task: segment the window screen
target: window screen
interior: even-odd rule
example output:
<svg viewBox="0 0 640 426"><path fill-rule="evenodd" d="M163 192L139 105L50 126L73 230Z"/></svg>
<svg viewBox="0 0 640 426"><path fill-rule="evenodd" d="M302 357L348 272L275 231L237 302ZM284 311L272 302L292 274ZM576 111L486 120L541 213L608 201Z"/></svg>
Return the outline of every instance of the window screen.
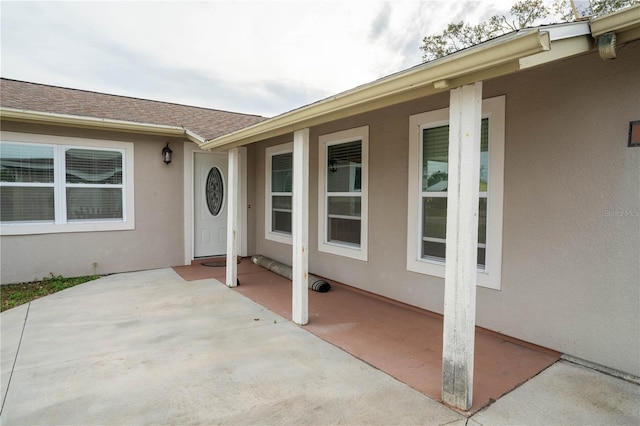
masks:
<svg viewBox="0 0 640 426"><path fill-rule="evenodd" d="M326 174L327 178L327 242L337 242L352 245L360 245L361 239L362 155L362 140L348 142L327 146L328 169Z"/></svg>
<svg viewBox="0 0 640 426"><path fill-rule="evenodd" d="M421 257L427 259L444 260L446 251L446 229L447 207L448 173L449 125L423 129L422 134L422 234ZM485 266L486 242L487 187L488 177L488 142L489 118L483 118L481 124L481 145L479 186L480 194L479 207L478 252L478 266Z"/></svg>
<svg viewBox="0 0 640 426"><path fill-rule="evenodd" d="M280 154L271 156L271 231L288 234L292 234L292 174L293 170L292 159L292 152Z"/></svg>
<svg viewBox="0 0 640 426"><path fill-rule="evenodd" d="M6 143L2 142L0 146L0 180L1 184L0 209L0 220L4 222L45 221L53 222L55 220L54 191L54 147L48 146Z"/></svg>
<svg viewBox="0 0 640 426"><path fill-rule="evenodd" d="M123 219L124 201L124 186L123 182L124 150L79 148L60 145L52 145L6 142L1 142L0 147L0 164L1 190L0 221L5 222L49 222L61 224L70 221L105 220Z"/></svg>

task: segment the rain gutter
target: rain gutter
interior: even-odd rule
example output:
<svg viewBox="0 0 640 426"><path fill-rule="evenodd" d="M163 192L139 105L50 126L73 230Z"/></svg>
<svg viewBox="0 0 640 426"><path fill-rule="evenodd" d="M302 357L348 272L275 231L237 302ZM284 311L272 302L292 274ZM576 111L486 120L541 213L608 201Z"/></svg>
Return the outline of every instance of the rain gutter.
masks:
<svg viewBox="0 0 640 426"><path fill-rule="evenodd" d="M189 130L178 126L160 125L156 124L107 119L72 115L25 110L10 108L0 108L0 119L18 122L20 122L55 125L89 129L118 131L147 134L172 137L182 137L187 139L200 145L206 142L204 138Z"/></svg>
<svg viewBox="0 0 640 426"><path fill-rule="evenodd" d="M616 33L617 43L625 43L629 41L640 39L640 4L626 8L614 13L593 19L590 24L593 37L596 38L604 34L611 32Z"/></svg>
<svg viewBox="0 0 640 426"><path fill-rule="evenodd" d="M419 98L466 84L515 72L521 69L520 59L550 50L551 43L549 32L535 28L521 31L500 37L442 58L381 79L242 129L205 142L201 147L210 150L223 150L256 142L267 138L284 134L332 120Z"/></svg>

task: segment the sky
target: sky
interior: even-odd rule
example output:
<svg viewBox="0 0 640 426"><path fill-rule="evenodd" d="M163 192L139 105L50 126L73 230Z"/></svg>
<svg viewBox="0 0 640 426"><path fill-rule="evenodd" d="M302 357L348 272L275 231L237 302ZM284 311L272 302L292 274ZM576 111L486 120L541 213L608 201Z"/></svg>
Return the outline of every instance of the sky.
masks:
<svg viewBox="0 0 640 426"><path fill-rule="evenodd" d="M197 2L175 1L107 2L10 1L0 0L0 75L6 78L147 99L157 100L271 117L311 103L421 63L422 52L419 48L423 37L441 32L449 22L464 20L475 24L497 13L506 14L514 0L450 1L328 1L213 1Z"/></svg>

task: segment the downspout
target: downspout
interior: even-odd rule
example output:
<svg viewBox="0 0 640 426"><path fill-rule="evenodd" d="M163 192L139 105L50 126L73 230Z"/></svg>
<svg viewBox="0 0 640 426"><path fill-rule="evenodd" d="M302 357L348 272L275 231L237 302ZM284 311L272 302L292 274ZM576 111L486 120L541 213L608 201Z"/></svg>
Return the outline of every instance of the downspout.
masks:
<svg viewBox="0 0 640 426"><path fill-rule="evenodd" d="M596 39L600 56L603 60L616 59L616 48L617 44L621 45L640 38L640 5L635 5L623 9L617 12L600 17L593 18L590 22L591 35Z"/></svg>
<svg viewBox="0 0 640 426"><path fill-rule="evenodd" d="M603 60L607 60L616 59L616 34L613 32L609 32L598 37L598 47L599 55Z"/></svg>

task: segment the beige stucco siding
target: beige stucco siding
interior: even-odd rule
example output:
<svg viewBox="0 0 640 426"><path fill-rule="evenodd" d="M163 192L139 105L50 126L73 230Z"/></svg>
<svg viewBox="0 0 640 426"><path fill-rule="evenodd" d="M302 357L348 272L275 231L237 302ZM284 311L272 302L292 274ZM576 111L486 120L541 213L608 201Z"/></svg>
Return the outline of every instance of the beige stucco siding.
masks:
<svg viewBox="0 0 640 426"><path fill-rule="evenodd" d="M94 274L93 262L97 262L97 272L101 274L164 267L182 264L184 260L183 215L183 174L182 141L172 139L173 161L170 165L163 164L160 152L169 139L150 136L77 130L9 123L3 123L3 131L9 131L134 142L135 229L123 231L81 232L9 236L1 236L1 251L2 283L18 282L42 278L51 274L69 276Z"/></svg>
<svg viewBox="0 0 640 426"><path fill-rule="evenodd" d="M629 122L640 119L640 42L624 47L616 61L602 61L594 54L553 66L504 79L504 87L508 89L503 252L503 289L499 292L479 290L477 316L480 325L550 347L566 353L638 375L640 371L640 168L640 149L627 147ZM492 81L488 90L499 85Z"/></svg>
<svg viewBox="0 0 640 426"><path fill-rule="evenodd" d="M622 48L616 61L602 61L595 53L484 83L483 97L506 95L506 120L502 284L501 291L478 288L477 325L636 375L640 375L640 202L640 149L626 147L629 122L640 118L640 42ZM408 156L409 115L448 107L448 93L442 94L311 128L310 137L310 272L438 313L443 311L444 280L406 271ZM366 263L317 251L318 202L318 136L360 126L369 126L369 258ZM250 200L255 218L254 251L290 263L291 247L264 239L264 168L266 147L293 140L291 135L252 145L255 174Z"/></svg>

